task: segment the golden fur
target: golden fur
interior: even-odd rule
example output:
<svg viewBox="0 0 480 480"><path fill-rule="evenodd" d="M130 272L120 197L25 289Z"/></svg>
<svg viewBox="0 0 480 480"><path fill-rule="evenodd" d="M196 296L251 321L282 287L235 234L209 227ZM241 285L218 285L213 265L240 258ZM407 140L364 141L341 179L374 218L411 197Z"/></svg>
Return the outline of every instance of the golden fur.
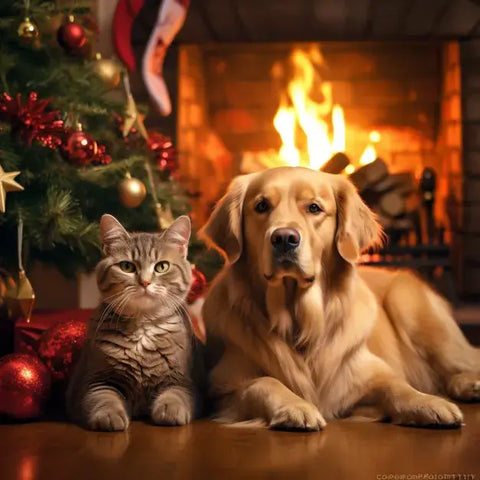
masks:
<svg viewBox="0 0 480 480"><path fill-rule="evenodd" d="M351 183L343 177L304 169L284 167L235 178L227 193L219 202L202 232L204 237L225 255L228 263L213 285L205 302L203 313L209 336L220 336L225 346L221 359L211 373L211 392L219 401L220 416L228 421L259 420L274 428L318 430L330 419L347 415L359 404L375 405L383 417L401 424L459 426L463 416L457 405L435 394L446 394L459 400L476 401L480 400L480 351L468 344L452 317L447 303L411 272L356 267L360 251L381 241L381 231L372 213L362 201ZM294 265L283 266L273 262L271 235L276 228L295 228L302 236ZM257 213L257 204L265 199L269 211ZM319 205L322 211L313 213L309 210L312 203Z"/></svg>

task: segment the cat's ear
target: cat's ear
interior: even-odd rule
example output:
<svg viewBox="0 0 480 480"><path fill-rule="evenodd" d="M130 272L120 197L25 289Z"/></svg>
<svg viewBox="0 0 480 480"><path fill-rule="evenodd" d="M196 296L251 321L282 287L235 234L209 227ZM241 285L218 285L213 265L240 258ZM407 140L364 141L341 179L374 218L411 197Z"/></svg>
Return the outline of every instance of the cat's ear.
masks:
<svg viewBox="0 0 480 480"><path fill-rule="evenodd" d="M110 247L115 243L119 241L124 241L129 239L130 237L128 233L118 220L114 217L108 214L104 214L101 218L100 223L100 238L105 252L108 252L109 247Z"/></svg>
<svg viewBox="0 0 480 480"><path fill-rule="evenodd" d="M165 241L173 243L178 244L182 251L182 252L186 254L189 241L191 233L191 224L190 220L188 216L182 216L177 219L174 222L164 233L163 238Z"/></svg>

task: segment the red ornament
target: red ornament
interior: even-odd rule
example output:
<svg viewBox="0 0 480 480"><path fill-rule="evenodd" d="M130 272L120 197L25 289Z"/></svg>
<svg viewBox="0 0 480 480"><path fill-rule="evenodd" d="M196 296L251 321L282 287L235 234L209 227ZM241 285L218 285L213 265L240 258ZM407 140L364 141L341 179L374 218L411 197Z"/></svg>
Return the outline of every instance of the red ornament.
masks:
<svg viewBox="0 0 480 480"><path fill-rule="evenodd" d="M158 163L158 168L160 172L165 172L172 174L178 170L179 166L176 151L170 138L157 132L149 132L149 136L147 143L148 148L153 152Z"/></svg>
<svg viewBox="0 0 480 480"><path fill-rule="evenodd" d="M79 356L82 347L87 337L87 323L80 321L69 320L58 322L43 333L39 342L38 353L52 375L52 381L62 381L68 379L74 365Z"/></svg>
<svg viewBox="0 0 480 480"><path fill-rule="evenodd" d="M206 291L207 286L207 282L205 277L203 273L194 266L192 268L192 282L190 290L187 296L187 302L192 303L196 300L204 295Z"/></svg>
<svg viewBox="0 0 480 480"><path fill-rule="evenodd" d="M34 419L41 415L43 406L49 395L51 382L49 372L43 363L35 356L28 354L10 354L0 359L0 415L4 415L16 419Z"/></svg>
<svg viewBox="0 0 480 480"><path fill-rule="evenodd" d="M112 160L111 156L105 153L106 152L106 148L104 145L98 144L97 152L92 159L90 164L98 166L99 165L105 165L109 164L113 161Z"/></svg>
<svg viewBox="0 0 480 480"><path fill-rule="evenodd" d="M98 146L95 140L88 134L80 129L67 134L61 149L64 157L71 163L77 166L84 166L90 164L98 154Z"/></svg>
<svg viewBox="0 0 480 480"><path fill-rule="evenodd" d="M17 135L29 145L34 141L38 141L43 145L54 149L61 145L64 132L64 125L60 117L60 111L48 111L48 105L52 99L45 99L39 100L36 92L31 92L23 103L19 93L13 98L5 92L0 96L0 120L7 122L11 125L11 130L13 135Z"/></svg>
<svg viewBox="0 0 480 480"><path fill-rule="evenodd" d="M77 50L82 48L86 41L86 36L85 31L82 26L77 23L76 24L73 16L69 16L68 21L59 28L57 32L57 41L65 50L69 52Z"/></svg>

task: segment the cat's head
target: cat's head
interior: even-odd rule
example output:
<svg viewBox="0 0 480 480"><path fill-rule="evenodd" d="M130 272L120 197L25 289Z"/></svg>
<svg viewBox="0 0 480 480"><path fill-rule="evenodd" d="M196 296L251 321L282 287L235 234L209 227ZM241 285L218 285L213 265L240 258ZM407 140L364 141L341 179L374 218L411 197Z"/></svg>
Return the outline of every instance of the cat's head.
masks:
<svg viewBox="0 0 480 480"><path fill-rule="evenodd" d="M97 266L97 281L103 302L111 305L118 314L133 315L145 313L151 314L161 310L173 308L182 304L189 290L191 282L191 268L187 257L191 226L189 218L181 215L166 231L159 233L128 233L117 219L110 215L103 215L100 224L103 258Z"/></svg>

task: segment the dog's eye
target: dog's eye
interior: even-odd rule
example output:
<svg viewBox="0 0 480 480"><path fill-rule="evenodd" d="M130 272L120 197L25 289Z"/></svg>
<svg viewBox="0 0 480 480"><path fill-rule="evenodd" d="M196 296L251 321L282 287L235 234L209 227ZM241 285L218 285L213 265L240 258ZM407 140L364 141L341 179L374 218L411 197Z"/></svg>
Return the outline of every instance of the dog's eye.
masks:
<svg viewBox="0 0 480 480"><path fill-rule="evenodd" d="M121 270L127 273L132 273L136 271L136 267L135 264L129 261L122 261L118 263Z"/></svg>
<svg viewBox="0 0 480 480"><path fill-rule="evenodd" d="M322 208L316 203L312 203L308 205L308 212L316 215L322 212Z"/></svg>
<svg viewBox="0 0 480 480"><path fill-rule="evenodd" d="M267 212L270 208L270 206L269 202L265 199L260 199L255 205L254 210L258 213L263 213Z"/></svg>

